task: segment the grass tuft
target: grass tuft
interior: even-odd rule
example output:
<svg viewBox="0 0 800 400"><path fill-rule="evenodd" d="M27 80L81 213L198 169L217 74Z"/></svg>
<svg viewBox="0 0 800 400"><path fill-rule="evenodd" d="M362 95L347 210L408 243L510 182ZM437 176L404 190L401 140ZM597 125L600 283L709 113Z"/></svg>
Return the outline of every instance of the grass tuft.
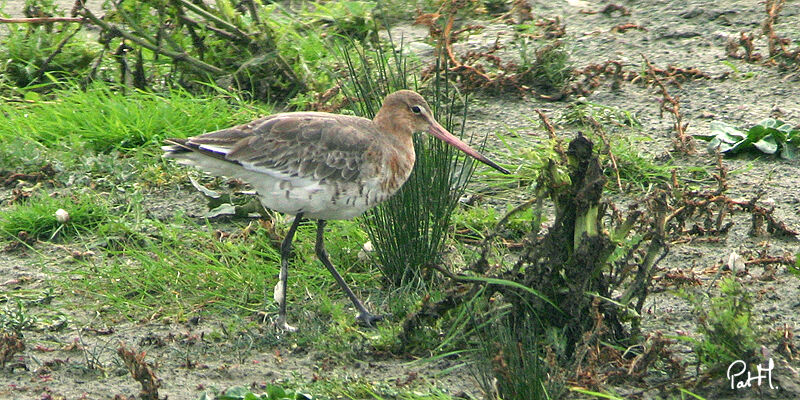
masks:
<svg viewBox="0 0 800 400"><path fill-rule="evenodd" d="M678 337L691 344L698 358L698 363L706 367L715 375L720 375L733 361L742 360L749 362L756 360L757 340L758 335L753 319L753 302L752 295L734 278L724 278L720 284L721 295L713 297L707 292L700 293L694 292L682 291L678 293L691 303L698 322L698 329L702 336L701 340L688 337Z"/></svg>
<svg viewBox="0 0 800 400"><path fill-rule="evenodd" d="M375 247L381 270L389 282L395 286L424 286L423 267L440 261L440 255L453 212L474 170L474 164L448 145L430 136L418 135L413 139L417 156L413 172L400 191L387 201L368 212L365 218L367 232ZM350 80L349 91L360 101L354 105L354 112L370 118L375 115L385 95L400 89L409 88L412 78L406 69L406 61L399 51L392 48L393 58L389 58L382 49L374 49L368 56L363 50L357 51L358 59L353 60L347 51L343 52L349 68ZM421 92L430 105L437 120L448 130L463 137L466 116L467 102L448 83L446 77L433 77L432 85Z"/></svg>
<svg viewBox="0 0 800 400"><path fill-rule="evenodd" d="M572 77L572 72L573 68L571 64L569 52L565 49L562 42L557 41L552 44L543 46L535 51L535 56L533 61L528 59L526 50L522 50L523 60L523 67L527 67L522 75L522 81L533 85L536 90L548 94L552 94L565 91Z"/></svg>
<svg viewBox="0 0 800 400"><path fill-rule="evenodd" d="M26 27L16 26L12 24L5 24L9 34L2 41L3 46L0 46L0 59L4 60L0 68L3 77L0 81L7 80L16 87L21 88L40 83L38 90L70 77L83 76L89 72L91 62L100 53L100 46L90 38L89 34L80 31L73 27L61 30L53 31L52 25L40 25L30 24Z"/></svg>
<svg viewBox="0 0 800 400"><path fill-rule="evenodd" d="M525 316L515 316L511 313L502 313L493 323L485 324L478 331L479 337L475 375L483 390L493 398L495 397L511 400L533 400L559 398L558 394L563 388L545 362L545 353L540 342L543 337L541 324L532 307Z"/></svg>
<svg viewBox="0 0 800 400"><path fill-rule="evenodd" d="M21 232L26 232L28 237L39 239L53 239L59 236L80 236L93 231L101 224L109 219L110 211L109 207L101 198L88 194L78 194L53 197L43 193L39 193L16 205L9 210L0 215L0 236L5 236L11 238L19 237ZM60 208L68 212L68 219L65 223L58 220L56 213Z"/></svg>
<svg viewBox="0 0 800 400"><path fill-rule="evenodd" d="M68 88L55 92L55 100L41 101L24 106L7 104L0 106L0 111L7 116L8 123L0 125L0 141L23 141L36 142L47 147L57 147L75 151L88 150L98 152L108 152L112 150L130 150L145 146L155 146L166 137L189 136L205 132L212 128L225 127L254 116L259 112L248 108L239 108L238 113L225 99L195 97L183 91L175 90L163 96L143 92L121 93L104 84L94 84L85 91Z"/></svg>

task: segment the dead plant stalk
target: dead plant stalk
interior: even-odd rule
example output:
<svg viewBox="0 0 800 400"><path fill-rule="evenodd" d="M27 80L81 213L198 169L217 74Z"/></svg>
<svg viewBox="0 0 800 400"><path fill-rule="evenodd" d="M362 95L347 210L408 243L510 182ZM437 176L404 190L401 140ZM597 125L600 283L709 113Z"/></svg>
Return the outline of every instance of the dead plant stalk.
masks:
<svg viewBox="0 0 800 400"><path fill-rule="evenodd" d="M675 119L674 128L676 135L674 142L675 149L686 154L690 154L694 153L694 141L692 137L686 134L686 129L689 123L682 123L682 115L680 111L680 104L677 98L670 95L665 86L661 81L652 65L646 55L642 54L644 60L653 79L653 81L659 88L663 97L660 108L660 112L666 111L672 114Z"/></svg>

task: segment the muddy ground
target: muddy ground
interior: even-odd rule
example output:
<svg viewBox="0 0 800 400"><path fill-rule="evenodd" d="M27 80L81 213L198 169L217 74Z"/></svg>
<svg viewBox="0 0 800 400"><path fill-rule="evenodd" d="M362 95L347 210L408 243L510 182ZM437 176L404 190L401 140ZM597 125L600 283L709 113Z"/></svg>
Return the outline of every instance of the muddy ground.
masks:
<svg viewBox="0 0 800 400"><path fill-rule="evenodd" d="M194 399L203 388L268 382L286 377L311 381L315 374L335 374L388 382L416 373L452 394L461 392L481 398L478 387L464 368L442 378L433 378L434 373L451 365L407 366L408 360L385 358L326 368L326 356L309 349L286 348L287 341L254 347L268 350L240 351L235 343L198 343L198 335L213 328L213 320L194 325L178 325L122 322L113 326L113 332L93 315L68 315L68 328L59 332L32 332L27 339L30 345L23 355L30 369L5 369L0 376L0 399L58 398L109 398L115 395L134 396L140 388L119 365L114 352L120 341L139 346L158 364L157 374L163 381L162 393L172 399ZM667 86L672 95L678 97L689 134L708 133L710 121L721 120L745 128L769 116L800 125L800 72L783 71L762 62L748 63L726 57L726 44L742 32L759 32L766 15L763 3L750 0L701 1L697 0L644 1L619 1L631 15L593 13L610 3L598 1L530 1L535 18L562 17L575 67L579 68L609 60L620 61L626 70L640 71L644 53L656 67L696 68L712 77ZM753 266L738 272L740 277L756 300L756 318L763 333L764 352L776 362L772 375L773 389L766 385L730 390L730 381L716 377L691 390L710 399L800 398L800 361L776 350L780 332L800 333L800 281L783 266ZM669 255L659 265L659 276L674 272L698 278L703 288L714 290L724 261L733 251L752 259L759 252L777 256L798 254L800 246L797 240L750 236L749 215L734 216L735 227L717 243L699 241L673 244ZM761 190L775 206L775 215L793 229L800 230L800 164L771 157L748 156L724 160L731 172L729 196L748 200ZM535 109L541 109L556 122L574 98L558 102L544 101L532 96L508 95L477 97L471 109L468 128L482 134L514 130L537 141L547 135L536 123ZM672 148L672 118L658 113L661 96L654 88L626 82L616 91L606 82L585 99L635 113L652 142L638 142L642 153L661 160ZM0 253L0 290L40 290L51 286L51 271L62 270L69 251L43 243L38 246L44 257L20 253ZM667 289L651 296L645 306L644 327L649 333L697 335L696 321L688 303ZM472 20L487 27L480 35L473 35L460 50L484 50L496 43L507 43L513 36L513 26ZM203 200L188 191L152 194L162 213L190 209L202 212ZM800 43L800 1L789 0L775 29L783 36ZM648 388L646 381L631 387L615 387L617 393L627 398L662 398L658 388ZM674 155L678 165L713 165L714 157L704 152L702 142L695 156ZM695 362L689 347L677 343L669 349L687 363ZM425 27L401 26L407 41L426 36ZM644 28L612 33L612 27L629 22ZM767 53L764 37L756 38L757 52ZM101 371L87 368L93 363L107 367ZM200 367L183 368L189 358ZM261 341L256 333L241 340ZM734 72L724 61L732 62L739 71ZM5 9L14 11L14 0ZM576 132L562 131L567 138Z"/></svg>

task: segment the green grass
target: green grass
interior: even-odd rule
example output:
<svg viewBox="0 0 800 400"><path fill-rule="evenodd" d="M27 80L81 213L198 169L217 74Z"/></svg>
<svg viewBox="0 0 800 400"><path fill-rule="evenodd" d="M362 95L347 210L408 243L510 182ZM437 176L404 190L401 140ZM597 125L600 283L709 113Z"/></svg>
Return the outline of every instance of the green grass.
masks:
<svg viewBox="0 0 800 400"><path fill-rule="evenodd" d="M556 41L551 44L545 45L536 50L532 62L524 40L520 50L523 61L521 81L531 84L538 91L544 92L544 94L552 94L564 91L568 84L572 78L572 66L569 53L564 47L562 42Z"/></svg>
<svg viewBox="0 0 800 400"><path fill-rule="evenodd" d="M504 214L514 208L514 204L508 204L505 211L503 212L493 207L487 207L484 205L479 205L459 207L454 213L452 221L456 236L469 241L483 240L488 233L495 227L497 223ZM506 223L504 231L504 237L511 239L521 239L531 228L530 224L533 217L533 209L529 209L512 216Z"/></svg>
<svg viewBox="0 0 800 400"><path fill-rule="evenodd" d="M58 237L83 237L93 231L101 224L109 219L110 213L109 205L101 197L92 195L84 192L76 194L51 196L42 192L38 192L29 198L16 204L0 215L0 237L13 238L18 237L23 230L31 238L48 240ZM57 220L55 212L60 209L65 210L69 216L68 220L63 223Z"/></svg>
<svg viewBox="0 0 800 400"><path fill-rule="evenodd" d="M214 237L215 225L200 226L189 220L180 218L166 223L151 220L147 222L148 235L135 235L137 240L116 239L116 246L107 249L100 265L89 262L71 273L81 275L82 279L71 284L86 296L97 299L106 308L132 319L140 319L157 310L162 317L182 321L201 312L228 313L250 316L273 309L272 290L276 280L280 259L276 243L272 243L265 230L260 228L246 237L230 237L220 240ZM290 268L290 288L288 293L290 314L302 314L305 308L302 300L307 290L316 294L335 293L339 297L333 280L313 256L313 227L303 225L299 230L296 239L296 256ZM328 247L332 259L336 260L346 279L355 281L356 287L373 286L374 273L363 269L356 256L366 236L353 222L331 224L338 240L331 242ZM334 311L315 295L315 318L329 320L343 313ZM113 229L118 232L137 231L118 226ZM131 237L125 233L113 235L108 232L107 237ZM234 225L232 233L241 232Z"/></svg>
<svg viewBox="0 0 800 400"><path fill-rule="evenodd" d="M183 218L161 222L150 217L148 200L165 185L181 182L188 169L160 161L160 140L168 136L187 136L249 120L266 110L221 97L207 99L176 91L163 96L138 92L126 96L105 86L96 86L86 92L74 89L57 92L54 100L28 104L2 104L3 109L11 118L0 129L0 154L6 155L0 166L14 170L35 170L48 163L56 165L52 183L58 186L68 183L91 187L74 193L66 188L60 196L47 194L57 191L47 181L32 198L6 208L0 216L0 234L7 238L16 237L21 230L42 241L53 237L74 240L101 252L102 257L84 264L74 272L84 278L66 285L96 300L96 304L132 319L144 318L157 309L162 317L179 320L203 310L224 310L246 315L270 309L278 262L277 247L261 229L249 239L216 240L210 232L217 228L216 222L203 227ZM314 228L302 226L296 240L296 256L292 263L289 298L290 303L301 303L289 311L301 315L303 294L309 289L316 300L328 298L326 293L336 293L327 306L323 302L314 305L316 319L344 319L350 313L329 304L338 304L340 297L333 280L314 256ZM329 229L337 239L326 243L332 258L346 278L357 288L367 290L377 287L376 272L356 257L367 237L356 222L343 221L330 224ZM70 221L62 225L56 221L55 210L64 208L70 215Z"/></svg>
<svg viewBox="0 0 800 400"><path fill-rule="evenodd" d="M649 148L646 143L655 143L655 140L644 133L637 115L633 112L623 109L583 100L572 104L561 120L566 124L576 127L594 142L608 178L607 189L618 191L617 172L624 191L633 191L648 192L658 185L671 182L672 170L681 170L694 176L698 171L674 165L670 160L661 162L654 159L656 154L637 150ZM596 121L603 131L610 147L607 148L602 137L590 121ZM615 172L610 154L613 154L617 169ZM711 176L707 175L698 179L706 179Z"/></svg>
<svg viewBox="0 0 800 400"><path fill-rule="evenodd" d="M124 249L108 251L102 266L88 264L73 272L84 278L74 283L89 297L94 297L107 307L131 318L140 319L158 309L162 317L183 321L205 308L212 308L216 311L241 310L255 311L258 305L263 304L268 274L277 257L276 251L255 249L235 242L216 242L211 234L190 228L184 231L165 225L157 226L159 238L151 238L143 245L128 245Z"/></svg>
<svg viewBox="0 0 800 400"><path fill-rule="evenodd" d="M206 86L213 96L201 96L177 89L156 94L95 83L84 89L53 74L47 87L3 88L4 101L0 102L0 178L17 173L45 173L45 178L36 181L14 180L15 189L34 195L28 200L19 199L10 189L0 190L0 244L30 266L54 264L43 271L54 279L46 281L49 293L29 292L24 288L0 295L0 326L31 331L53 319L42 313L39 297L47 296L48 306L58 310L64 329L74 329L89 314L99 323L156 321L166 323L186 323L196 317L211 322L204 338L209 347L245 363L251 353L282 345L305 352L323 354L333 364L384 355L391 358L397 350L403 318L418 308L423 294L400 290L386 291L380 288L390 286L372 260L357 256L368 236L358 221L332 221L328 226L326 246L335 265L360 298L387 319L376 328L366 330L353 322L353 307L314 254L315 226L303 224L297 232L289 272L288 305L289 319L302 330L292 335L277 334L266 320L278 311L272 297L279 266L278 246L289 223L279 218L274 229L244 227L253 220L225 217L208 221L182 215L183 210L193 215L201 213L185 177L198 172L160 159L163 138L188 136L241 123L272 112L271 107L253 105L219 87ZM328 397L390 399L451 399L450 395L436 389L433 381L421 380L398 387L393 379L381 383L352 377L331 377L312 382L309 392ZM294 67L310 77L337 62L314 28L306 36L284 30L281 52L298 56ZM458 334L467 317L460 308L456 317L460 327L447 326L452 317L443 318L418 338L419 355L439 346L448 351L464 341ZM354 32L367 37L372 34L370 20L359 20L359 12L347 12L357 19L337 21L336 32ZM229 191L227 180L199 178L219 191ZM15 246L23 230L36 240L25 246ZM337 8L353 6L371 10L373 3L325 4ZM57 222L54 212L61 207L70 214L69 222ZM332 75L319 74L312 84L332 83ZM314 100L316 85L303 95ZM298 378L285 386L294 389L302 380ZM438 292L431 293L436 301L444 296ZM462 116L462 109L456 110L453 119ZM145 52L146 63L153 55ZM201 83L190 83L195 90Z"/></svg>
<svg viewBox="0 0 800 400"><path fill-rule="evenodd" d="M15 302L6 302L0 310L0 333L13 332L19 334L25 330L31 329L38 321L37 317L28 312L25 305L22 301L18 300Z"/></svg>
<svg viewBox="0 0 800 400"><path fill-rule="evenodd" d="M57 148L74 152L108 152L114 150L131 150L143 147L151 147L156 151L161 140L167 137L185 137L247 121L262 113L268 113L270 109L250 107L240 103L236 106L221 97L203 98L177 90L161 95L136 91L128 94L121 93L103 84L94 84L85 91L68 88L56 91L52 100L40 101L28 104L0 103L0 112L7 116L7 123L0 124L0 142L18 142L37 148Z"/></svg>
<svg viewBox="0 0 800 400"><path fill-rule="evenodd" d="M301 390L290 388L295 385L291 382L286 382L283 386L271 384L267 384L263 390L252 390L242 386L229 388L219 394L214 391L206 391L201 394L198 400L297 400L305 400L333 398L339 399L402 400L449 400L453 397L427 383L412 383L413 391L406 388L398 388L398 382L409 376L398 376L397 381L381 382L375 382L349 377L322 377L307 387Z"/></svg>
<svg viewBox="0 0 800 400"><path fill-rule="evenodd" d="M483 390L491 396L500 396L504 399L513 400L541 400L559 397L563 384L558 375L561 371L554 371L545 363L544 343L541 323L531 308L531 313L526 313L525 317L514 320L511 313L504 313L477 331L480 339L477 345L475 374Z"/></svg>
<svg viewBox="0 0 800 400"><path fill-rule="evenodd" d="M242 319L266 329L259 336L276 338L263 314L274 315L278 310L272 298L280 263L278 245L264 228L259 228L245 237L229 237L218 241L214 233L220 224L198 225L190 220L179 217L167 223L146 221L147 235L138 234L136 227L117 225L105 234L113 244L106 247L101 258L90 260L69 271L63 282L63 289L77 295L84 307L94 308L111 320L151 320L184 322L194 317L210 318L224 322ZM352 307L325 268L318 262L314 253L315 225L302 224L295 238L295 255L290 262L287 298L289 319L303 329L290 338L299 348L310 348L328 355L331 360L349 359L357 355L375 352L389 352L395 347L400 326L399 321L414 304L395 305L389 310L386 323L366 332L355 325ZM363 300L378 303L373 307L377 312L387 295L374 291L379 285L380 273L357 258L366 236L355 221L331 221L329 239L326 247L343 276ZM222 224L226 232L241 232L241 225ZM289 226L282 224L279 229L284 232Z"/></svg>
<svg viewBox="0 0 800 400"><path fill-rule="evenodd" d="M669 161L658 163L653 160L653 156L640 152L637 148L646 147L638 143L654 142L652 138L643 135L629 136L618 135L610 139L611 151L616 160L620 181L630 190L638 190L644 192L648 192L656 186L670 181L672 170L678 168ZM609 179L607 188L614 190L618 190L615 173L612 168L607 168L606 173ZM606 155L605 161L608 165L610 160ZM594 137L598 142L602 139Z"/></svg>

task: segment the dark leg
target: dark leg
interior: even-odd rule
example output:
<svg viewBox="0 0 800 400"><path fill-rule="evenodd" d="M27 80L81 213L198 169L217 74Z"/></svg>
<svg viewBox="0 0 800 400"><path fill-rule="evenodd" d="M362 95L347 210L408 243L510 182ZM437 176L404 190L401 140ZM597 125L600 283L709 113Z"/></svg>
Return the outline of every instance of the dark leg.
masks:
<svg viewBox="0 0 800 400"><path fill-rule="evenodd" d="M286 319L286 296L288 272L288 260L291 254L293 237L302 219L302 213L296 214L296 216L282 243L280 250L281 260L281 267L279 275L279 282L275 285L274 298L279 306L278 320L276 322L277 328L289 331L296 331L296 328L289 325Z"/></svg>
<svg viewBox="0 0 800 400"><path fill-rule="evenodd" d="M359 312L357 319L362 323L368 326L372 326L376 321L380 321L383 317L374 315L368 312L362 303L355 295L329 260L327 252L324 246L324 239L323 237L326 220L318 220L318 226L316 240L316 253L321 262L323 263L333 276L341 288L343 289Z"/></svg>

